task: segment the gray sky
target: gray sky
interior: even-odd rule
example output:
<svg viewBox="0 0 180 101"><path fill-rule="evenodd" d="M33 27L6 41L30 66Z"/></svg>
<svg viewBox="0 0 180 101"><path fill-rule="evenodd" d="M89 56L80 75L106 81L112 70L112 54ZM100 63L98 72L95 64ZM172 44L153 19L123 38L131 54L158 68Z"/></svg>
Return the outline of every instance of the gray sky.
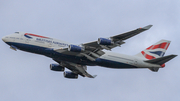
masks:
<svg viewBox="0 0 180 101"><path fill-rule="evenodd" d="M1 0L0 5L0 36L2 37L6 35L14 33L16 31L28 32L45 36L47 36L63 40L78 44L96 40L100 37L107 37L133 30L139 27L143 27L152 23L153 27L149 30L139 35L127 40L125 44L120 47L113 49L113 52L121 53L130 55L134 55L138 53L149 46L162 39L166 39L172 41L166 55L173 54L179 55L180 45L179 47L180 39L179 31L180 19L180 1L178 0L109 0L29 0ZM158 73L154 73L147 69L110 69L96 66L94 67L88 67L88 73L99 75L94 79L84 78L79 76L79 79L75 80L67 79L63 77L63 73L50 71L49 66L51 63L55 63L52 59L42 56L24 52L11 50L2 40L0 43L1 48L0 57L1 62L0 67L0 101L74 101L120 101L180 101L180 73L179 75L180 69L179 64L180 58L178 57L167 63L165 68L160 69Z"/></svg>

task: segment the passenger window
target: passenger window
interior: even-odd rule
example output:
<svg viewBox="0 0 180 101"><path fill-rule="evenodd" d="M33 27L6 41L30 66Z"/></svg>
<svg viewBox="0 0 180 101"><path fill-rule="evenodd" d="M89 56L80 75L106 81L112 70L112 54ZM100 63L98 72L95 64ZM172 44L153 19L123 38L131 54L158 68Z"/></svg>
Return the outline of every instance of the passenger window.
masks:
<svg viewBox="0 0 180 101"><path fill-rule="evenodd" d="M14 32L17 34L19 34L19 32Z"/></svg>

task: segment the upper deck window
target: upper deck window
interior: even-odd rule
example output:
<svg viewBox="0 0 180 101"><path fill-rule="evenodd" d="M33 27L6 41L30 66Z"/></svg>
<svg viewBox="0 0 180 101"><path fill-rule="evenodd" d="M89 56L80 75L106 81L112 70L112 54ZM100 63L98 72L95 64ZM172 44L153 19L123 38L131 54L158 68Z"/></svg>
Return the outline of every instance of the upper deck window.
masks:
<svg viewBox="0 0 180 101"><path fill-rule="evenodd" d="M19 34L19 32L14 32L17 34Z"/></svg>

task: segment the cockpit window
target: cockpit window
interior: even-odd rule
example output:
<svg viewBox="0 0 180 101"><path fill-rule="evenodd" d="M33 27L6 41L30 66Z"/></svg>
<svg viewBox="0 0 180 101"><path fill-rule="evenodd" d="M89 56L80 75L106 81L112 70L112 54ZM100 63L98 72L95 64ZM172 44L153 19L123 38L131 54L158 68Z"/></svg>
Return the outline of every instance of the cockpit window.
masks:
<svg viewBox="0 0 180 101"><path fill-rule="evenodd" d="M17 34L19 34L19 32L14 32Z"/></svg>

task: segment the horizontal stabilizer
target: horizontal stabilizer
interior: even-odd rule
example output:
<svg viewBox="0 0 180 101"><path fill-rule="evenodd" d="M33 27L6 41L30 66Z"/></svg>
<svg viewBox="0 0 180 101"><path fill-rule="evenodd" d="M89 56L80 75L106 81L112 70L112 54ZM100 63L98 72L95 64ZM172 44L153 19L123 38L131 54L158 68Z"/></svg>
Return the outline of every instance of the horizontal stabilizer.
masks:
<svg viewBox="0 0 180 101"><path fill-rule="evenodd" d="M148 60L143 61L146 62L154 64L158 64L161 65L167 62L177 56L178 55L169 55L167 56L166 56L154 59Z"/></svg>

